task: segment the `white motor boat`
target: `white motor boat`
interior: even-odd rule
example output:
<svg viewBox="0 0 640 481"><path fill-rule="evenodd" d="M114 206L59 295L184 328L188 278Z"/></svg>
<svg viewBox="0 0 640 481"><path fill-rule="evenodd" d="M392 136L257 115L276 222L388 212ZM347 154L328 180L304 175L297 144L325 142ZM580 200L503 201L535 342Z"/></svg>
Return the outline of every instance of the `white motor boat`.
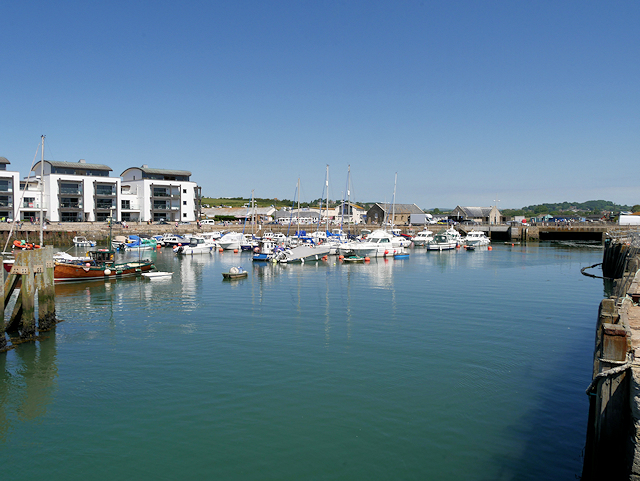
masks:
<svg viewBox="0 0 640 481"><path fill-rule="evenodd" d="M174 246L173 251L178 255L186 255L203 254L212 253L216 246L215 242L210 239L207 239L203 236L197 235L192 236L188 245L178 246Z"/></svg>
<svg viewBox="0 0 640 481"><path fill-rule="evenodd" d="M415 246L424 246L428 243L434 239L434 235L432 231L426 229L419 232L412 238L412 242L413 242Z"/></svg>
<svg viewBox="0 0 640 481"><path fill-rule="evenodd" d="M465 239L466 245L471 246L484 246L489 245L491 241L489 237L486 236L484 232L475 230L471 230L467 235Z"/></svg>
<svg viewBox="0 0 640 481"><path fill-rule="evenodd" d="M438 251L455 249L457 246L461 245L462 241L460 234L454 228L450 228L435 235L433 240L426 245L427 250L434 250Z"/></svg>
<svg viewBox="0 0 640 481"><path fill-rule="evenodd" d="M219 246L223 249L228 250L240 250L243 239L243 234L239 232L229 232L220 238L217 242Z"/></svg>
<svg viewBox="0 0 640 481"><path fill-rule="evenodd" d="M390 256L404 253L405 249L403 239L393 235L385 230L379 229L368 235L366 240L359 242L351 242L341 245L338 249L338 254L345 255L353 254L360 257L379 257Z"/></svg>
<svg viewBox="0 0 640 481"><path fill-rule="evenodd" d="M79 247L95 247L97 242L88 240L85 236L75 236L73 239L74 246Z"/></svg>
<svg viewBox="0 0 640 481"><path fill-rule="evenodd" d="M298 262L304 262L320 260L329 254L330 250L329 245L313 245L309 244L307 245L303 245L289 249L285 249L279 252L275 255L275 259L279 262L285 263Z"/></svg>

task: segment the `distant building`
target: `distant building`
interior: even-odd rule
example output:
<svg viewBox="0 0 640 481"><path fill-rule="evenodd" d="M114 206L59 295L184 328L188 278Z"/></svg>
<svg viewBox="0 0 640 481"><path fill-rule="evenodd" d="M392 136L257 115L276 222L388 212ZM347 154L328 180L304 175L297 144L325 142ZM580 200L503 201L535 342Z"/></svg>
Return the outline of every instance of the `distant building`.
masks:
<svg viewBox="0 0 640 481"><path fill-rule="evenodd" d="M334 208L332 214L330 209L329 211L335 223L354 224L360 224L365 222L366 214L367 211L362 207L352 203L346 202L342 202Z"/></svg>
<svg viewBox="0 0 640 481"><path fill-rule="evenodd" d="M506 220L499 211L496 206L488 207L468 207L458 206L449 214L449 218L458 222L467 221L471 221L479 223L495 225L498 224L503 224Z"/></svg>
<svg viewBox="0 0 640 481"><path fill-rule="evenodd" d="M218 220L233 220L242 221L246 220L250 221L253 215L254 220L259 224L270 222L274 220L274 216L276 212L276 208L272 207L256 207L252 209L249 207L226 207L206 208L202 209L202 213L209 218L214 218Z"/></svg>
<svg viewBox="0 0 640 481"><path fill-rule="evenodd" d="M410 222L411 214L424 214L423 210L419 208L416 204L400 204L376 203L368 210L366 215L368 224L381 224L408 225Z"/></svg>
<svg viewBox="0 0 640 481"><path fill-rule="evenodd" d="M320 224L320 213L318 209L306 208L299 209L281 209L275 213L275 219L279 224L292 225L297 225L298 223L302 225L316 224Z"/></svg>

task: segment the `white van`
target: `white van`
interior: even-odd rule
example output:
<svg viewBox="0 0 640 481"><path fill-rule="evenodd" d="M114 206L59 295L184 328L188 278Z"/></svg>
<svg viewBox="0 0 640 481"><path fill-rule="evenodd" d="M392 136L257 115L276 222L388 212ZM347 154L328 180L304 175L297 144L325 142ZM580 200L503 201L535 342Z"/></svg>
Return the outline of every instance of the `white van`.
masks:
<svg viewBox="0 0 640 481"><path fill-rule="evenodd" d="M203 225L215 225L215 221L212 219L205 219L200 221L200 223Z"/></svg>

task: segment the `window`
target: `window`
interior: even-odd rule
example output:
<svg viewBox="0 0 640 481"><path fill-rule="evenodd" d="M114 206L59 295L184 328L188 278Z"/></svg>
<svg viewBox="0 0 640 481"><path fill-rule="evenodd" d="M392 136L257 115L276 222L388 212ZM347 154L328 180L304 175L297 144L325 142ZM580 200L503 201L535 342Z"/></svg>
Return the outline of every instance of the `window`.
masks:
<svg viewBox="0 0 640 481"><path fill-rule="evenodd" d="M187 189L183 189L183 193L186 194L187 193Z"/></svg>
<svg viewBox="0 0 640 481"><path fill-rule="evenodd" d="M187 214L185 213L183 213L183 217L187 217Z"/></svg>
<svg viewBox="0 0 640 481"><path fill-rule="evenodd" d="M99 209L109 209L114 206L113 205L113 199L97 199L96 202L96 208Z"/></svg>
<svg viewBox="0 0 640 481"><path fill-rule="evenodd" d="M102 195L106 196L106 195L110 196L114 194L114 186L112 185L97 185L96 188L96 195Z"/></svg>
<svg viewBox="0 0 640 481"><path fill-rule="evenodd" d="M28 208L32 208L34 207L35 199L36 198L30 197L25 197L23 200L23 207Z"/></svg>
<svg viewBox="0 0 640 481"><path fill-rule="evenodd" d="M183 201L183 205L187 205L187 201Z"/></svg>
<svg viewBox="0 0 640 481"><path fill-rule="evenodd" d="M121 203L121 208L124 209L131 209L130 204L130 200L122 200Z"/></svg>

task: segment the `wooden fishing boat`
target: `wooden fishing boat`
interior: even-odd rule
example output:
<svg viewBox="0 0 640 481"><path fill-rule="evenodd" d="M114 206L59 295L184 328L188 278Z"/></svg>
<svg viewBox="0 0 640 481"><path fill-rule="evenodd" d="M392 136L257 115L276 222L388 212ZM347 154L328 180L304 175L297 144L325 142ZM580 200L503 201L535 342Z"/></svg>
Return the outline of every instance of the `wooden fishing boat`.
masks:
<svg viewBox="0 0 640 481"><path fill-rule="evenodd" d="M69 262L59 261L54 261L54 280L57 282L78 281L95 280L102 280L137 275L143 272L147 272L154 268L152 261L148 260L133 261L119 264L115 264L114 259L114 251L103 249L88 252L90 260L84 261Z"/></svg>

